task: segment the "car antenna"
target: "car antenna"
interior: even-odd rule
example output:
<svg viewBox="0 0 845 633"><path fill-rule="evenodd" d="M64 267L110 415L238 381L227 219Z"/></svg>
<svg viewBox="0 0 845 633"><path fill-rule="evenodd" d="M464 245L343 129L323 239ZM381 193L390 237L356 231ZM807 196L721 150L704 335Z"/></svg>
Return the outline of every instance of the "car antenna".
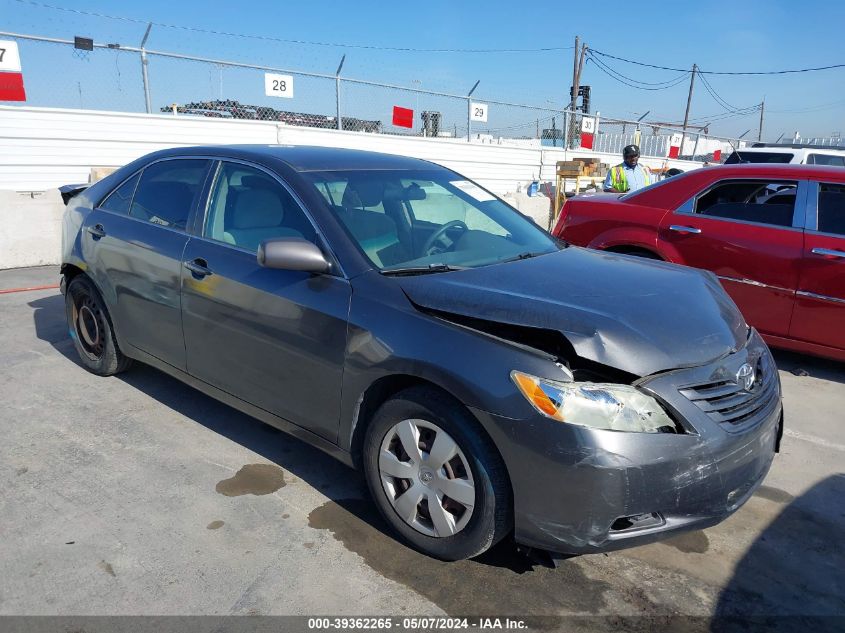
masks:
<svg viewBox="0 0 845 633"><path fill-rule="evenodd" d="M746 162L733 144L730 139L726 139L730 146L731 146L732 150L737 156L739 160L740 164Z"/></svg>

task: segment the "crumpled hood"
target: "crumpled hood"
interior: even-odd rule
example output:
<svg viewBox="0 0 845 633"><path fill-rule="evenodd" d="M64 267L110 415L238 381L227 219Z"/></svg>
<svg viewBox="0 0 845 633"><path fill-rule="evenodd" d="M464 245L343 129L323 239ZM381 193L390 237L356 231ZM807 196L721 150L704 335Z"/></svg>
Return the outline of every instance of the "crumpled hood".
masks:
<svg viewBox="0 0 845 633"><path fill-rule="evenodd" d="M685 267L569 246L559 252L524 260L453 272L398 278L402 288L411 301L420 307L485 320L560 331L570 342L579 356L640 376L676 368L705 364L742 347L748 337L745 321L714 275Z"/></svg>

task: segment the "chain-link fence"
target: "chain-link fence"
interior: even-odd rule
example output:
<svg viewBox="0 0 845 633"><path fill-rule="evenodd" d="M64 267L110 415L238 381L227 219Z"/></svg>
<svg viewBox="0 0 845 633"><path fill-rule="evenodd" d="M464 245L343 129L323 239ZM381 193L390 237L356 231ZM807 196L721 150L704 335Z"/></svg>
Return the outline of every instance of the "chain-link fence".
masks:
<svg viewBox="0 0 845 633"><path fill-rule="evenodd" d="M108 44L0 32L0 37L16 40L25 69L39 68L39 72L25 72L27 104L37 106L157 113L185 116L274 121L288 125L387 134L459 139L479 143L506 143L513 146L586 148L582 134L585 116L593 119L592 151L619 155L625 145L637 143L643 156L671 157L673 140L681 147L673 154L697 160L720 160L738 141L703 134L701 130L686 132L661 124L597 117L579 112L574 114L549 102L544 106L513 103L472 94L475 88L459 94L426 90L418 86L399 86L343 77L339 68L336 76Z"/></svg>

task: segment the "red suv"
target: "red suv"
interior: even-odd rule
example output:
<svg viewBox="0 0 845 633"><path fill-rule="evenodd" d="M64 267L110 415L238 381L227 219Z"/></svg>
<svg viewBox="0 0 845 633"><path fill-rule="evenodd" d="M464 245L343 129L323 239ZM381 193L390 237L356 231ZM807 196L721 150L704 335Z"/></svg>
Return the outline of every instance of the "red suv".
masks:
<svg viewBox="0 0 845 633"><path fill-rule="evenodd" d="M552 233L576 245L615 252L649 257L709 270L717 275L746 318L774 346L845 360L845 169L819 166L743 164L699 169L674 177L633 193L579 196L567 202Z"/></svg>

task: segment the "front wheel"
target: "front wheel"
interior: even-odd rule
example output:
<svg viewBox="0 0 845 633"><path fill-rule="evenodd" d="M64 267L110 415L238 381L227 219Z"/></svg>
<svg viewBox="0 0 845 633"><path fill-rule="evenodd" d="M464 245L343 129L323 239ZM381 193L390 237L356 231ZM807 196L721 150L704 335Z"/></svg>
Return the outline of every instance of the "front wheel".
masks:
<svg viewBox="0 0 845 633"><path fill-rule="evenodd" d="M510 485L501 458L467 411L442 393L430 388L416 387L402 392L382 405L368 427L364 445L364 469L370 491L381 513L404 541L419 551L443 560L459 560L479 555L506 535L511 527Z"/></svg>
<svg viewBox="0 0 845 633"><path fill-rule="evenodd" d="M73 278L67 286L65 294L66 314L69 332L84 367L93 373L102 376L110 376L126 370L131 365L131 359L123 355L118 347L107 309L97 289L87 277L81 275Z"/></svg>

